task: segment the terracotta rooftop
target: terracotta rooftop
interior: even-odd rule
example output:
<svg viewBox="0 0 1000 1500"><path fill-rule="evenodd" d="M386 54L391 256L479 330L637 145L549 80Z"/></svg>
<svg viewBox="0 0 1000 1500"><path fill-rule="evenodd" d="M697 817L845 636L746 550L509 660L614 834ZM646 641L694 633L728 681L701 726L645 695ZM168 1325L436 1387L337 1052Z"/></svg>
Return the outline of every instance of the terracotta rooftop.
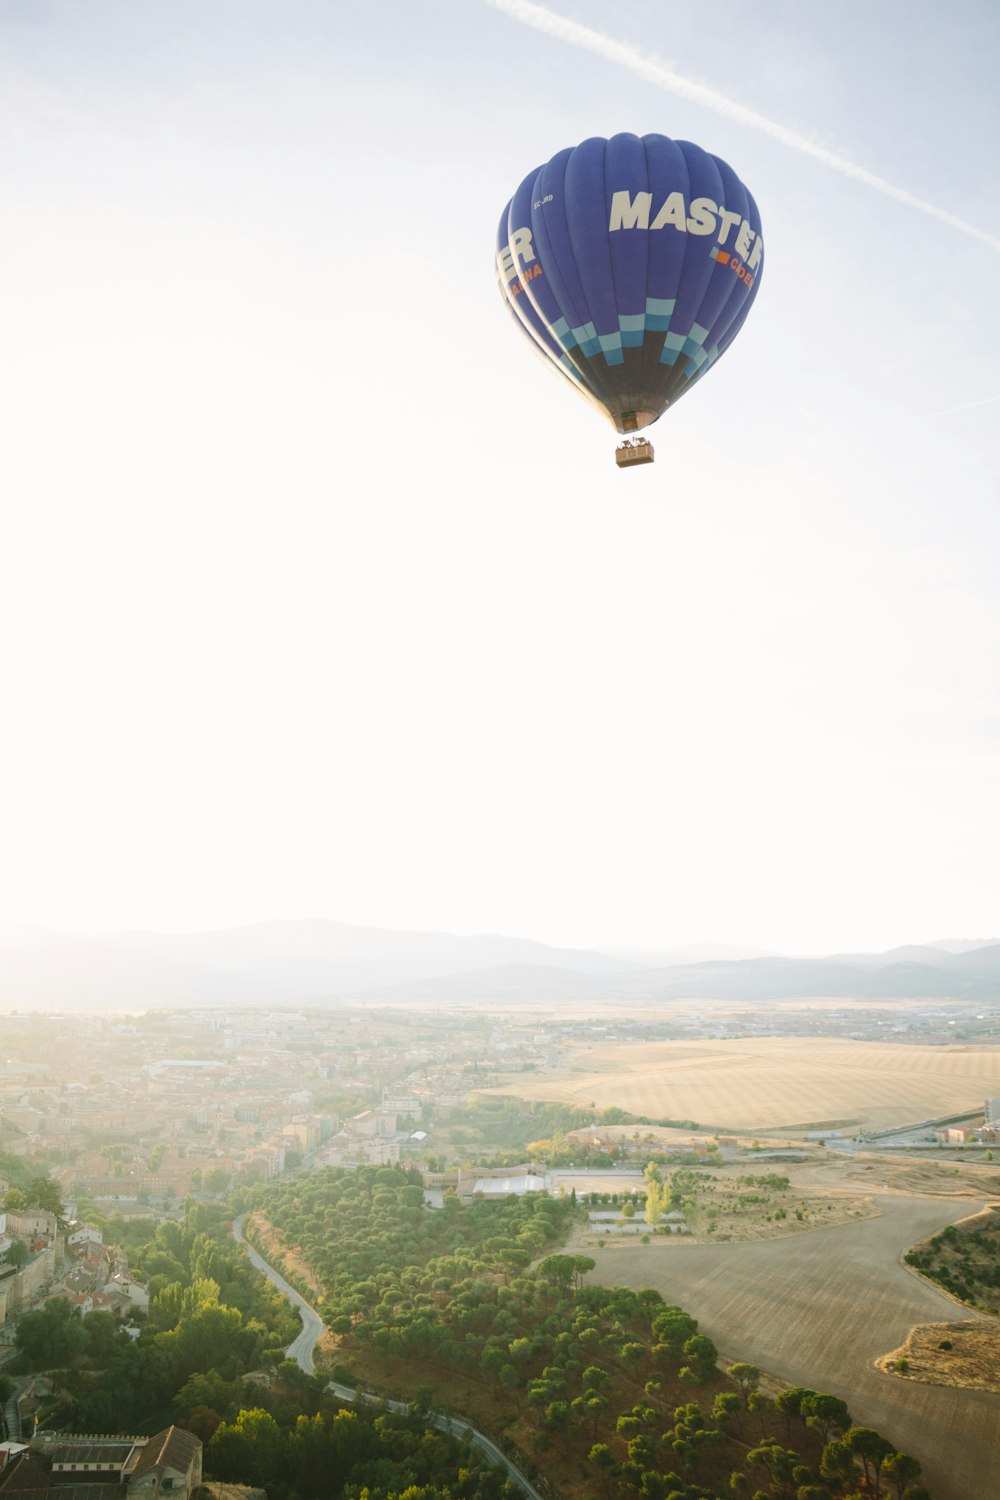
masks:
<svg viewBox="0 0 1000 1500"><path fill-rule="evenodd" d="M138 1477L158 1465L164 1465L185 1474L197 1457L202 1445L199 1439L186 1430L172 1426L150 1438L133 1471L133 1477Z"/></svg>

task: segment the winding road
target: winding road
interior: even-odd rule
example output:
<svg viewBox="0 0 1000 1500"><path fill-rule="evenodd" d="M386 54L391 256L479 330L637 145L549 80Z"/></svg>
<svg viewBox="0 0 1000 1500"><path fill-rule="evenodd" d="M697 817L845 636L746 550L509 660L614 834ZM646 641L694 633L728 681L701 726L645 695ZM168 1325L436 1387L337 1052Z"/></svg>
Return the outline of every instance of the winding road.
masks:
<svg viewBox="0 0 1000 1500"><path fill-rule="evenodd" d="M246 1240L242 1232L242 1215L233 1221L232 1230L234 1238L244 1245L252 1264L278 1288L298 1312L302 1322L302 1330L285 1351L288 1358L295 1360L304 1372L311 1375L315 1373L314 1349L324 1330L324 1324L318 1313L284 1277L264 1259L254 1247Z"/></svg>
<svg viewBox="0 0 1000 1500"><path fill-rule="evenodd" d="M295 1360L303 1371L310 1375L315 1373L314 1349L324 1330L324 1325L318 1313L284 1277L262 1257L245 1238L242 1232L242 1217L233 1220L232 1231L235 1239L244 1245L252 1264L280 1290L299 1313L303 1324L302 1331L285 1351L288 1357ZM490 1438L461 1419L450 1417L443 1413L428 1411L425 1415L428 1422L437 1429L480 1450L493 1464L500 1465L531 1500L545 1499L517 1467ZM361 1401L382 1406L395 1413L405 1414L409 1409L405 1403L358 1391L335 1381L329 1381L327 1387L339 1400L351 1404Z"/></svg>

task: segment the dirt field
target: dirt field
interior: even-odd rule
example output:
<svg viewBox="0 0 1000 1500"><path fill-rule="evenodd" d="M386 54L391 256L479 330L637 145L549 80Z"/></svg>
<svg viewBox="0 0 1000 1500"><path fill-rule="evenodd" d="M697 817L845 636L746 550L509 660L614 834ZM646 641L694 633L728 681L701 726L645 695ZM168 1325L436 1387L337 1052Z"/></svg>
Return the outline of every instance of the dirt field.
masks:
<svg viewBox="0 0 1000 1500"><path fill-rule="evenodd" d="M1000 1048L927 1047L823 1038L770 1037L735 1040L587 1046L573 1052L568 1068L547 1074L521 1075L499 1090L527 1099L555 1100L601 1107L625 1104L632 1113L653 1118L689 1119L714 1128L761 1132L800 1126L816 1129L837 1120L873 1129L980 1108L983 1098L1000 1094Z"/></svg>
<svg viewBox="0 0 1000 1500"><path fill-rule="evenodd" d="M934 1500L1000 1500L1000 1394L905 1381L877 1370L874 1360L901 1346L914 1325L945 1319L963 1322L956 1304L905 1268L900 1256L914 1242L971 1212L970 1200L917 1197L898 1189L876 1195L877 1217L781 1239L734 1244L693 1244L680 1239L598 1250L595 1278L607 1284L653 1287L697 1317L727 1358L750 1361L790 1382L830 1392L846 1400L857 1418L921 1460Z"/></svg>

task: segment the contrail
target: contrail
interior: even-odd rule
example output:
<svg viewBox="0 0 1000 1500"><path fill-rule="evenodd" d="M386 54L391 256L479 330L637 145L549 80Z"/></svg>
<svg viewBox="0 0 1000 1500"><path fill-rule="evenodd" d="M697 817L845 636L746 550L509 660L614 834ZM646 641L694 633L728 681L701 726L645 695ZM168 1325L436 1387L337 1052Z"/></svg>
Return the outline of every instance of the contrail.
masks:
<svg viewBox="0 0 1000 1500"><path fill-rule="evenodd" d="M791 149L817 160L830 168L999 251L1000 239L950 213L896 186L849 159L831 151L806 136L743 105L712 88L688 78L665 63L607 35L569 19L532 0L486 0L490 4L513 19L548 36L593 53L678 96L774 138Z"/></svg>
<svg viewBox="0 0 1000 1500"><path fill-rule="evenodd" d="M1000 395L996 395L973 402L952 407L945 409L924 414L924 418L931 418L940 417L973 409L1000 401Z"/></svg>

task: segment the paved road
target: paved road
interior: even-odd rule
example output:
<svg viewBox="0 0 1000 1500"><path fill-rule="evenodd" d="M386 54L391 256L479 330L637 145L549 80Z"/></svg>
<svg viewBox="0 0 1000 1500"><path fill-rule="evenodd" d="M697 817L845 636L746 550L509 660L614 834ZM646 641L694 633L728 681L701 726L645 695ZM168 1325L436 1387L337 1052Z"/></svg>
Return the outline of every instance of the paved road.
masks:
<svg viewBox="0 0 1000 1500"><path fill-rule="evenodd" d="M295 1360L304 1372L311 1375L315 1373L314 1356L315 1346L324 1331L323 1321L315 1309L246 1241L242 1233L242 1217L233 1220L233 1235L240 1242L244 1244L252 1264L266 1276L286 1297L299 1313L302 1324L302 1330L285 1351L288 1358Z"/></svg>
<svg viewBox="0 0 1000 1500"><path fill-rule="evenodd" d="M233 1236L245 1246L252 1263L280 1290L296 1308L303 1322L303 1332L287 1347L286 1354L297 1361L307 1374L315 1373L313 1355L315 1345L324 1330L324 1325L316 1310L243 1238L241 1217L233 1221ZM545 1500L527 1478L490 1438L461 1420L440 1413L428 1412L425 1417L435 1428L460 1440L467 1440L486 1455L492 1463L502 1466L531 1500ZM360 1399L367 1402L384 1405L390 1412L405 1413L408 1409L405 1403L379 1397L370 1393L362 1393ZM352 1404L359 1399L359 1391L335 1382L329 1382L328 1387L340 1400Z"/></svg>
<svg viewBox="0 0 1000 1500"><path fill-rule="evenodd" d="M472 1446L481 1450L492 1463L504 1467L513 1481L519 1485L531 1500L544 1500L540 1493L497 1445L485 1435L460 1419L452 1418L442 1413L426 1412L426 1419L431 1425L461 1441L468 1440ZM391 1411L404 1414L408 1411L407 1404L368 1393L360 1393L360 1400L380 1405ZM359 1399L359 1391L332 1381L327 1386L342 1402L353 1403Z"/></svg>

